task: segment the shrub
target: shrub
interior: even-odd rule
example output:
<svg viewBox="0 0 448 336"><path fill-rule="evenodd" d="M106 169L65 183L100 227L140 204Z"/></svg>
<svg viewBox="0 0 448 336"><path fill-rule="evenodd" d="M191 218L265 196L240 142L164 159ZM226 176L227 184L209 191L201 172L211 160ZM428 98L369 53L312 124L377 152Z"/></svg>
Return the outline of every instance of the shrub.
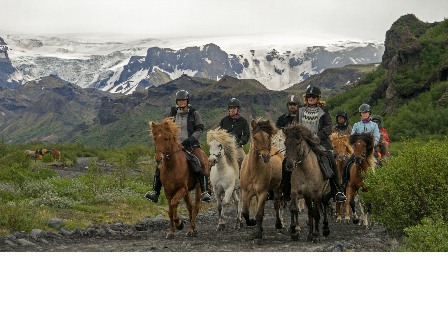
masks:
<svg viewBox="0 0 448 336"><path fill-rule="evenodd" d="M399 250L409 252L444 252L448 251L448 227L445 222L441 219L435 221L425 217L420 225L403 229L405 230L406 237L403 247Z"/></svg>
<svg viewBox="0 0 448 336"><path fill-rule="evenodd" d="M46 229L46 227L42 219L38 217L34 214L34 210L30 209L25 206L21 204L16 204L12 202L7 203L9 204L0 204L0 229L2 230L2 234L6 234L19 231L23 231L30 232L33 228Z"/></svg>
<svg viewBox="0 0 448 336"><path fill-rule="evenodd" d="M403 150L397 157L392 157L384 167L377 169L375 173L369 172L365 179L366 191L361 192L363 203L372 203L372 217L386 228L397 234L403 234L405 228L418 225L424 217L435 219L446 216L448 200L448 140L442 142L432 141L423 146L408 141L404 143Z"/></svg>
<svg viewBox="0 0 448 336"><path fill-rule="evenodd" d="M42 162L47 163L53 162L54 161L54 157L50 154L45 154L42 158Z"/></svg>

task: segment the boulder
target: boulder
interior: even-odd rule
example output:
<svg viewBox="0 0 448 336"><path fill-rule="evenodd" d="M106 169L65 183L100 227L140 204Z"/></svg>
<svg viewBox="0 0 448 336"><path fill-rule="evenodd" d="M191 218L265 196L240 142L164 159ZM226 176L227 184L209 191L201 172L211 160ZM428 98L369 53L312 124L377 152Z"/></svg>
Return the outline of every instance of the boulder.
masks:
<svg viewBox="0 0 448 336"><path fill-rule="evenodd" d="M46 224L47 226L58 229L63 225L63 221L62 219L52 218L48 220Z"/></svg>

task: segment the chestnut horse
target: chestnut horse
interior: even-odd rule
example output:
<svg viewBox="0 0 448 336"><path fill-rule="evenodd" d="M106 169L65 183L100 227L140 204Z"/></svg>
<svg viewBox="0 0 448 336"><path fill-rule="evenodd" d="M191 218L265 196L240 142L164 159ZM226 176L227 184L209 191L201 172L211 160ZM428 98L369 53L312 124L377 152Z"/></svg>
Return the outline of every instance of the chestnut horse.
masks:
<svg viewBox="0 0 448 336"><path fill-rule="evenodd" d="M278 194L282 176L282 167L283 155L277 148L272 146L271 141L272 136L276 134L277 129L271 120L260 119L251 121L252 137L250 145L250 149L241 166L241 179L242 199L243 205L242 214L248 226L257 226L254 238L258 243L262 238L262 234L263 230L262 226L265 204L267 200L268 191L274 190ZM283 226L281 215L280 202L275 201L274 205L277 217L275 226L277 230L281 230ZM252 197L256 197L258 204L255 220L249 218L249 210Z"/></svg>
<svg viewBox="0 0 448 336"><path fill-rule="evenodd" d="M343 135L339 136L338 133L333 133L330 138L333 146L333 153L336 154L336 161L339 177L339 183L341 184L342 180L342 176L343 168L346 162L350 156L353 152L353 148L351 146L348 142L349 138L349 135ZM336 203L336 216L337 214L336 222L340 222L342 220L341 215L341 203ZM347 211L345 214L345 219L348 220L350 219L350 215Z"/></svg>
<svg viewBox="0 0 448 336"><path fill-rule="evenodd" d="M374 135L370 133L355 133L350 136L349 143L353 146L355 158L354 162L350 168L350 178L347 189L346 216L349 212L349 204L353 214L353 220L354 224L360 223L355 208L355 197L360 188L364 188L363 175L370 167L374 172L376 161L373 155L374 143ZM368 217L370 210L368 207L366 213L361 203L360 204L362 220L367 230L369 227Z"/></svg>
<svg viewBox="0 0 448 336"><path fill-rule="evenodd" d="M388 154L388 145L385 139L385 137L384 133L380 133L380 139L377 145L376 147L375 145L375 151L377 151L380 155L383 161L386 163L388 159L387 152Z"/></svg>
<svg viewBox="0 0 448 336"><path fill-rule="evenodd" d="M331 198L331 189L328 180L324 180L318 161L316 153L320 155L326 155L317 146L313 139L310 131L304 126L297 123L293 123L282 129L286 136L285 143L286 170L292 171L291 178L291 203L290 207L291 217L291 240L299 240L300 229L298 217L297 199L304 197L308 210L308 218L309 232L306 240L316 243L320 241L319 234L320 208L321 204L324 206L323 235L327 236L331 233L328 224L328 203Z"/></svg>
<svg viewBox="0 0 448 336"><path fill-rule="evenodd" d="M201 194L199 184L195 179L195 177L188 164L186 157L178 143L177 133L180 132L180 128L173 120L173 118L166 118L160 123L150 122L151 130L155 146L155 159L160 170L160 179L164 188L164 192L167 199L169 207L170 227L166 238L174 238L175 228L179 230L183 229L184 224L180 219L177 212L177 208L181 199L185 200L189 215L190 222L187 234L187 236L197 236L197 232L195 220L200 207L200 198ZM208 175L209 167L207 157L205 153L201 151L206 168ZM193 205L189 191L195 189L195 198Z"/></svg>

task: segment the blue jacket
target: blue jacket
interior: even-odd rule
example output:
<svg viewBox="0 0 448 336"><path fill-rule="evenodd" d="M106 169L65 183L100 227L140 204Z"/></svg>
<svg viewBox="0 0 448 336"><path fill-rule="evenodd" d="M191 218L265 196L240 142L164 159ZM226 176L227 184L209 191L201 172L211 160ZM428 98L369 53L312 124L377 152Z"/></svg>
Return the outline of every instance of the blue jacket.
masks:
<svg viewBox="0 0 448 336"><path fill-rule="evenodd" d="M361 121L354 124L351 135L352 134L356 133L354 132L361 133L371 133L375 136L375 141L374 146L376 146L380 140L380 136L379 129L377 124L371 121L370 120L367 124Z"/></svg>

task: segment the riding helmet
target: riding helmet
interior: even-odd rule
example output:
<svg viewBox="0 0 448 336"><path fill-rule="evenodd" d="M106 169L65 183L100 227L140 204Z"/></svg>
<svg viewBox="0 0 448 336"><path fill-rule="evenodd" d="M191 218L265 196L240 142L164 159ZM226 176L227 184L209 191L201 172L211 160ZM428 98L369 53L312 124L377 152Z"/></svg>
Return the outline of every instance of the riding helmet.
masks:
<svg viewBox="0 0 448 336"><path fill-rule="evenodd" d="M347 112L343 110L339 110L336 115L336 121L338 117L341 116L345 118L347 121Z"/></svg>
<svg viewBox="0 0 448 336"><path fill-rule="evenodd" d="M176 103L178 99L182 100L185 99L187 100L187 104L189 104L189 93L185 90L179 90L176 94Z"/></svg>
<svg viewBox="0 0 448 336"><path fill-rule="evenodd" d="M287 98L287 105L291 103L295 103L299 105L300 105L300 99L298 95L288 95Z"/></svg>
<svg viewBox="0 0 448 336"><path fill-rule="evenodd" d="M359 113L366 112L371 112L370 106L367 104L362 104L359 108Z"/></svg>
<svg viewBox="0 0 448 336"><path fill-rule="evenodd" d="M235 106L239 108L241 107L241 104L239 100L235 98L231 98L228 103L228 107L235 107Z"/></svg>
<svg viewBox="0 0 448 336"><path fill-rule="evenodd" d="M308 88L306 92L306 95L317 95L315 96L321 95L321 91L318 87L312 86L308 87Z"/></svg>

